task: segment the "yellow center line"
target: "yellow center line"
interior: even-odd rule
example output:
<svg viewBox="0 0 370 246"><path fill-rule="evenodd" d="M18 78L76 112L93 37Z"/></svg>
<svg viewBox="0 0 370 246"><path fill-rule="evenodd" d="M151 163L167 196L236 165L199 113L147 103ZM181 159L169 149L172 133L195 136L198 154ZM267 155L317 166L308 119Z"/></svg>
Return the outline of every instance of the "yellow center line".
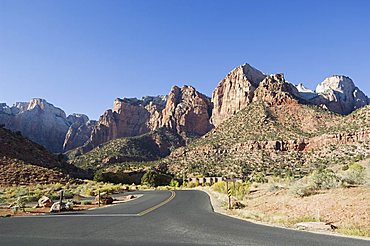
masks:
<svg viewBox="0 0 370 246"><path fill-rule="evenodd" d="M169 191L171 192L171 196L169 198L162 202L154 206L143 211L139 213L138 212L138 216L142 216L147 214L153 211L166 204L172 200L173 200L176 195L177 194L173 191Z"/></svg>

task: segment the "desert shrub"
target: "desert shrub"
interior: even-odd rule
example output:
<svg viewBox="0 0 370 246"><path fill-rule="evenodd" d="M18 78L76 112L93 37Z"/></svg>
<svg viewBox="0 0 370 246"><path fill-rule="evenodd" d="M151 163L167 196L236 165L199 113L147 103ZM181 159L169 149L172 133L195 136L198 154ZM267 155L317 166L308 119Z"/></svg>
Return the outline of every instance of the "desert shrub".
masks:
<svg viewBox="0 0 370 246"><path fill-rule="evenodd" d="M234 188L233 183L230 182L229 184L229 188L231 188L232 194L239 199L242 199L249 193L250 189L250 184L245 182L236 182L235 185L235 191ZM226 182L222 181L220 182L218 182L212 185L212 188L214 191L222 193L227 194L227 187Z"/></svg>
<svg viewBox="0 0 370 246"><path fill-rule="evenodd" d="M360 185L365 183L366 181L366 168L357 163L354 163L347 168L349 169L345 171L342 177L342 181L344 185Z"/></svg>
<svg viewBox="0 0 370 246"><path fill-rule="evenodd" d="M72 199L73 198L75 194L74 194L70 191L64 191L63 196L65 199Z"/></svg>
<svg viewBox="0 0 370 246"><path fill-rule="evenodd" d="M85 200L80 203L83 205L92 205L92 201L90 200Z"/></svg>
<svg viewBox="0 0 370 246"><path fill-rule="evenodd" d="M309 196L315 194L315 190L313 186L309 184L306 184L298 182L294 184L289 189L292 194L296 196L301 197Z"/></svg>
<svg viewBox="0 0 370 246"><path fill-rule="evenodd" d="M236 182L235 185L235 192L234 190L233 193L238 199L242 199L248 194L249 194L250 189L250 185L249 183L241 182ZM233 186L232 189L233 190Z"/></svg>
<svg viewBox="0 0 370 246"><path fill-rule="evenodd" d="M14 206L12 206L12 210L15 215L19 210L25 211L26 204L27 200L27 197L23 196L22 197L18 197L16 201Z"/></svg>
<svg viewBox="0 0 370 246"><path fill-rule="evenodd" d="M218 182L215 183L211 186L214 191L221 193L225 193L225 194L227 193L226 186L226 182L222 181Z"/></svg>
<svg viewBox="0 0 370 246"><path fill-rule="evenodd" d="M309 178L313 188L318 189L327 189L334 188L338 187L339 183L339 179L336 175L333 170L330 169L320 168L312 172Z"/></svg>
<svg viewBox="0 0 370 246"><path fill-rule="evenodd" d="M265 175L265 174L261 172L257 172L255 173L254 173L250 179L251 182L262 183L267 183L268 181L268 180Z"/></svg>
<svg viewBox="0 0 370 246"><path fill-rule="evenodd" d="M173 179L171 179L170 184L171 187L179 187L179 182L177 180Z"/></svg>

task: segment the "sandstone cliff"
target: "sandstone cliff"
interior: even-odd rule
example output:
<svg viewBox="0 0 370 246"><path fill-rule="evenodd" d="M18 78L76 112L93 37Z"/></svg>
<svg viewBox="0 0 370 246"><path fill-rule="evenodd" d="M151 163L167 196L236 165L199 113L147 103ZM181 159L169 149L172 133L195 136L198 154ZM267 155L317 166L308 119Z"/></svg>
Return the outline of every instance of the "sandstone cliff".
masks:
<svg viewBox="0 0 370 246"><path fill-rule="evenodd" d="M213 107L212 116L211 120L213 125L217 126L225 120L233 115L239 111L252 101L255 91L259 84L266 76L261 72L254 68L248 64L243 65L238 67L231 71L224 79L220 81L212 95L212 99Z"/></svg>
<svg viewBox="0 0 370 246"><path fill-rule="evenodd" d="M276 106L286 104L298 104L300 96L297 88L293 85L285 81L283 74L275 74L266 77L259 85L255 92L254 96L253 101L257 101L258 100L262 101L268 105L272 106Z"/></svg>
<svg viewBox="0 0 370 246"><path fill-rule="evenodd" d="M298 85L297 88L300 92L300 96L305 99L310 103L321 106L329 110L343 115L347 115L356 110L370 104L370 100L354 83L350 78L345 76L339 75L334 75L327 78L321 83L317 87L315 92L307 89L302 85Z"/></svg>
<svg viewBox="0 0 370 246"><path fill-rule="evenodd" d="M210 123L211 105L210 99L197 91L192 86L184 86L181 88L174 86L167 97L162 96L154 97L145 97L141 100L133 98L116 99L112 110L107 110L100 118L93 130L89 139L85 144L83 148L83 152L88 151L101 144L117 138L138 136L158 129L163 127L171 130L175 133L185 137L201 136L208 132L212 127Z"/></svg>
<svg viewBox="0 0 370 246"><path fill-rule="evenodd" d="M16 102L13 107L9 107L5 104L0 104L0 124L3 124L7 128L13 131L20 131L24 136L37 143L42 145L50 151L53 152L62 152L66 135L71 125L78 128L79 126L84 124L89 119L84 115L72 115L67 117L64 111L47 102L47 100L36 98L28 102Z"/></svg>
<svg viewBox="0 0 370 246"><path fill-rule="evenodd" d="M198 92L192 86L183 86L181 89L175 85L169 94L165 108L162 113L162 122L161 126L171 129L180 134L186 137L201 136L207 133L212 127L210 120L212 107L209 98Z"/></svg>

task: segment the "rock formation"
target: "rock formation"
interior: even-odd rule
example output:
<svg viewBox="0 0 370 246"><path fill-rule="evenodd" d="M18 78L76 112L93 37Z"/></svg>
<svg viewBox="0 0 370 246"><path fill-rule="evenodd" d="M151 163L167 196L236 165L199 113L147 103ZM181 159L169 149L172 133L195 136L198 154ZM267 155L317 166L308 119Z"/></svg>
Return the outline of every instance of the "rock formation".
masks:
<svg viewBox="0 0 370 246"><path fill-rule="evenodd" d="M63 151L68 151L75 148L82 146L90 137L93 130L97 123L97 121L92 120L88 120L88 121L81 124L78 122L73 123L69 128L66 134L63 146Z"/></svg>
<svg viewBox="0 0 370 246"><path fill-rule="evenodd" d="M167 128L184 137L201 136L208 132L213 127L210 123L211 106L210 99L198 92L192 86L183 86L181 89L175 85L167 97L162 96L154 97L145 97L140 100L135 98L116 99L112 110L107 110L101 117L92 131L90 139L85 143L83 152L88 151L97 146L103 143L116 138L138 136L163 127Z"/></svg>
<svg viewBox="0 0 370 246"><path fill-rule="evenodd" d="M298 99L300 98L299 92L295 86L285 81L283 74L275 74L266 77L259 85L257 89L256 88L255 93L253 101L260 100L269 105L274 106L285 104L289 104L298 103Z"/></svg>
<svg viewBox="0 0 370 246"><path fill-rule="evenodd" d="M334 75L325 79L322 83L317 86L316 91L319 95L325 99L324 103L328 109L334 112L346 115L370 103L369 99L354 83L350 78L345 76Z"/></svg>
<svg viewBox="0 0 370 246"><path fill-rule="evenodd" d="M181 89L175 85L169 94L165 109L163 111L162 126L173 130L181 135L185 135L186 137L193 136L200 136L206 134L212 127L210 120L212 107L209 98L198 92L192 86L183 86Z"/></svg>
<svg viewBox="0 0 370 246"><path fill-rule="evenodd" d="M116 138L138 136L146 133L157 128L160 124L161 111L164 107L165 103L164 97L148 97L141 100L135 98L127 99L129 98L121 99L118 98L114 101L113 110L107 110L100 118L96 125L93 129L89 140L85 145L85 151L92 149L100 144Z"/></svg>
<svg viewBox="0 0 370 246"><path fill-rule="evenodd" d="M305 91L303 85L298 85L297 88L300 92L300 96L306 100L310 103L324 107L331 111L344 115L350 114L352 112L369 104L370 104L370 100L359 88L355 86L354 82L348 77L340 75L334 75L327 78L321 83L317 87L315 92L311 91L307 89Z"/></svg>
<svg viewBox="0 0 370 246"><path fill-rule="evenodd" d="M213 125L217 126L225 120L239 111L252 101L255 91L259 84L266 76L261 72L254 68L248 64L243 65L238 67L233 70L222 80L221 80L213 93L212 97L213 109L211 122L212 120Z"/></svg>
<svg viewBox="0 0 370 246"><path fill-rule="evenodd" d="M0 104L0 124L3 124L7 128L13 131L20 131L24 136L37 143L42 145L50 151L53 152L62 152L66 134L72 124L76 127L85 123L89 119L84 115L72 115L67 117L64 111L47 102L47 100L36 98L28 102L16 102L13 107L9 107L5 104Z"/></svg>

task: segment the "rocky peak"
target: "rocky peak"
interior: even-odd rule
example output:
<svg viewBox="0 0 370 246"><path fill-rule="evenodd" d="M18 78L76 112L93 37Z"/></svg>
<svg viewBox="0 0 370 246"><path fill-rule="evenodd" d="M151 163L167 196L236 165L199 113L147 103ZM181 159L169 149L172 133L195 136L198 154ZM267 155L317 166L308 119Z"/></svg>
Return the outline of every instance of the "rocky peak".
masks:
<svg viewBox="0 0 370 246"><path fill-rule="evenodd" d="M78 114L74 113L74 114L68 116L67 119L69 123L70 121L70 124L74 124L76 123L80 125L85 124L89 121L89 119L87 115L82 114Z"/></svg>
<svg viewBox="0 0 370 246"><path fill-rule="evenodd" d="M317 86L316 91L317 93L322 94L331 93L332 91L336 91L341 93L344 94L352 93L353 91L357 89L357 88L354 83L349 77L341 75L332 75L324 80L324 81Z"/></svg>
<svg viewBox="0 0 370 246"><path fill-rule="evenodd" d="M230 117L239 111L251 102L253 98L255 89L257 88L259 84L266 76L261 72L248 64L245 64L234 69L222 80L221 80L213 93L212 97L213 109L211 122L212 120L213 125L217 126Z"/></svg>
<svg viewBox="0 0 370 246"><path fill-rule="evenodd" d="M317 86L316 90L315 97L309 98L309 101L314 104L323 106L331 111L344 115L349 114L355 110L370 104L370 100L354 83L349 77L341 75L334 75L327 78L321 83Z"/></svg>
<svg viewBox="0 0 370 246"><path fill-rule="evenodd" d="M301 83L296 86L296 87L299 93L300 97L306 100L311 100L311 99L316 97L318 96L317 93L316 93L312 90L307 88Z"/></svg>
<svg viewBox="0 0 370 246"><path fill-rule="evenodd" d="M274 74L265 78L260 84L256 90L255 93L254 101L260 100L269 105L273 105L274 106L278 105L287 104L298 103L299 96L299 92L295 86L291 84L286 81L283 74Z"/></svg>
<svg viewBox="0 0 370 246"><path fill-rule="evenodd" d="M59 117L66 118L66 115L64 111L59 108L55 107L53 104L49 103L44 99L36 98L34 98L28 103L26 111L30 111L37 108L44 112L51 114L55 114L54 115ZM24 109L25 108L21 105L26 106L26 105L21 103L20 106L20 110Z"/></svg>
<svg viewBox="0 0 370 246"><path fill-rule="evenodd" d="M194 87L185 85L181 89L176 86L172 87L171 91L169 94L165 109L162 112L163 116L162 121L162 126L171 129L184 136L201 136L208 132L212 127L210 121L212 106L209 98L197 91Z"/></svg>

